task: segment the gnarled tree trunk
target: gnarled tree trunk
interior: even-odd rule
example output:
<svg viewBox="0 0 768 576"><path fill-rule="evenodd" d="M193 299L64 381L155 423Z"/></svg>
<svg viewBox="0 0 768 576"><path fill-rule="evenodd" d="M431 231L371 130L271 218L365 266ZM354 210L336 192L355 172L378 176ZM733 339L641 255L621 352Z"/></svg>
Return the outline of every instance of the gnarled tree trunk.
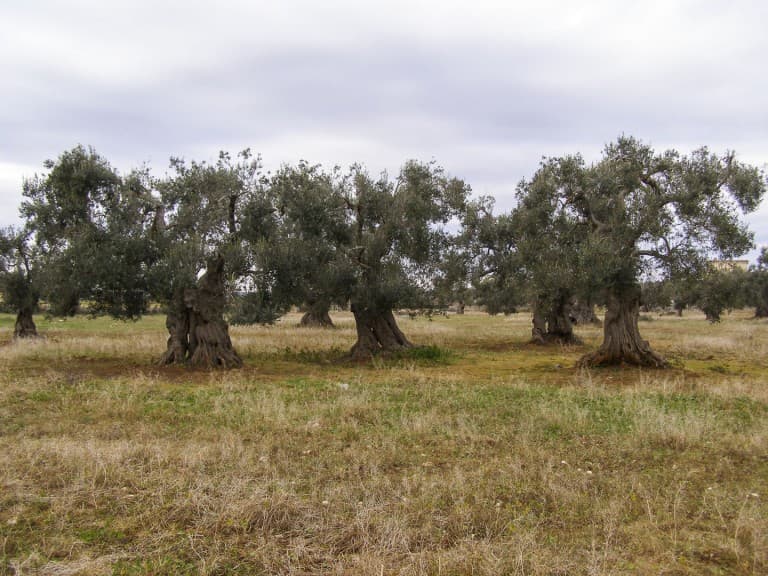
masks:
<svg viewBox="0 0 768 576"><path fill-rule="evenodd" d="M169 333L169 337L167 341L167 348L160 360L160 365L171 364L181 364L187 362L187 354L189 347L189 315L184 303L184 294L182 290L175 294L167 312L166 319L166 327Z"/></svg>
<svg viewBox="0 0 768 576"><path fill-rule="evenodd" d="M206 273L199 279L197 288L193 291L185 291L185 304L190 311L189 344L190 361L192 365L229 368L242 367L242 361L233 347L229 336L228 325L223 318L225 303L224 274L224 259L219 255L208 263Z"/></svg>
<svg viewBox="0 0 768 576"><path fill-rule="evenodd" d="M575 325L585 325L589 324L598 325L602 325L602 323L595 312L595 305L588 300L577 300L571 308L570 315Z"/></svg>
<svg viewBox="0 0 768 576"><path fill-rule="evenodd" d="M166 324L169 334L167 349L160 361L161 364L188 363L194 366L221 368L233 368L242 366L242 361L233 347L228 332L228 326L223 317L225 303L224 282L224 260L219 256L209 260L206 272L198 281L197 287L177 293L167 315Z"/></svg>
<svg viewBox="0 0 768 576"><path fill-rule="evenodd" d="M307 303L305 312L300 321L299 325L303 327L309 327L332 328L334 325L329 313L329 305L325 302L315 302L311 303Z"/></svg>
<svg viewBox="0 0 768 576"><path fill-rule="evenodd" d="M604 340L600 348L594 352L586 355L580 359L578 365L584 367L625 364L658 368L662 368L670 366L667 361L651 349L648 341L642 339L638 327L640 292L639 286L632 286L609 294L604 323Z"/></svg>
<svg viewBox="0 0 768 576"><path fill-rule="evenodd" d="M33 308L25 307L18 312L14 328L14 338L33 338L38 336L33 317Z"/></svg>
<svg viewBox="0 0 768 576"><path fill-rule="evenodd" d="M755 318L768 318L768 286L764 283L759 292L757 299L757 304L755 308Z"/></svg>
<svg viewBox="0 0 768 576"><path fill-rule="evenodd" d="M719 309L711 307L705 307L701 310L704 312L706 320L712 324L720 323L721 319L721 312Z"/></svg>
<svg viewBox="0 0 768 576"><path fill-rule="evenodd" d="M391 310L372 310L352 303L351 309L356 323L357 341L350 351L353 358L369 358L381 352L389 352L414 347L411 343L399 329Z"/></svg>
<svg viewBox="0 0 768 576"><path fill-rule="evenodd" d="M532 342L536 344L548 344L552 343L567 344L577 344L581 341L573 334L573 325L569 317L570 303L568 299L563 298L547 306L540 302L534 302L533 313Z"/></svg>

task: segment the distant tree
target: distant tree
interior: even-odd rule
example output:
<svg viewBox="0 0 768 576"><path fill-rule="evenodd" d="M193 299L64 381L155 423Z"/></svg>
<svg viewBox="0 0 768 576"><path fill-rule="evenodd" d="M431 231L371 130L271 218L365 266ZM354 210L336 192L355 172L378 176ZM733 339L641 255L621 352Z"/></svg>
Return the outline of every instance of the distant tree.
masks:
<svg viewBox="0 0 768 576"><path fill-rule="evenodd" d="M456 314L462 315L467 305L478 304L497 313L505 308L501 298L497 298L491 286L493 282L489 279L493 274L490 260L499 239L493 212L493 199L489 197L481 197L467 201L459 229L447 246L439 264L435 281L435 290L438 304L442 309L455 305Z"/></svg>
<svg viewBox="0 0 768 576"><path fill-rule="evenodd" d="M672 287L670 282L666 280L646 280L641 282L641 310L645 312L649 312L669 309L672 305Z"/></svg>
<svg viewBox="0 0 768 576"><path fill-rule="evenodd" d="M375 180L361 167L354 167L346 182L344 195L349 241L343 251L348 264L354 272L354 280L347 290L356 324L357 341L352 350L352 356L365 358L382 351L392 351L413 346L395 322L393 310L399 307L420 307L434 300L434 282L440 262L452 237L447 226L451 220L461 219L470 189L463 181L447 177L442 169L432 163L408 161L394 182L384 174Z"/></svg>
<svg viewBox="0 0 768 576"><path fill-rule="evenodd" d="M249 326L257 324L268 325L274 324L280 317L286 313L287 309L281 306L282 301L276 302L270 290L265 290L261 287L257 288L254 283L248 290L236 290L228 296L225 316L232 325Z"/></svg>
<svg viewBox="0 0 768 576"><path fill-rule="evenodd" d="M329 312L332 305L345 306L349 297L349 288L354 281L354 269L345 252L350 248L352 234L347 219L347 209L342 179L337 170L326 172L318 165L311 165L302 161L296 166L284 166L271 178L269 194L275 207L276 226L268 247L261 255L262 268L272 279L271 292L284 308L292 305L299 306L305 311L299 324L304 326L333 327Z"/></svg>
<svg viewBox="0 0 768 576"><path fill-rule="evenodd" d="M580 265L579 245L585 229L573 215L564 210L557 200L558 188L562 179L561 174L571 170L568 159L544 161L532 180L521 182L517 189L517 207L509 214L493 216L487 211L470 232L474 234L479 256L478 272L475 276L478 301L484 303L489 313L514 311L521 303L530 303L533 314L532 341L536 343L574 343L578 341L573 331L572 306L577 295L588 301L588 271Z"/></svg>
<svg viewBox="0 0 768 576"><path fill-rule="evenodd" d="M566 344L579 342L573 331L574 305L577 301L587 311L579 319L592 321L594 314L594 292L600 288L595 285L591 268L585 265L582 247L590 228L560 198L567 186L574 186L581 176L579 158L546 159L531 180L521 182L517 189L517 206L510 214L493 216L487 211L469 231L476 238L479 266L475 277L478 298L490 313L513 310L522 303L530 303L533 312L532 342L540 344L555 343Z"/></svg>
<svg viewBox="0 0 768 576"><path fill-rule="evenodd" d="M519 265L529 287L533 313L532 340L537 343L576 343L580 340L573 333L572 308L576 296L582 296L582 301L588 302L593 290L591 279L592 268L585 265L583 248L590 226L561 198L573 189L584 185L584 177L578 156L544 160L531 181L522 181L517 190L518 205L512 214L512 227L517 235L516 249Z"/></svg>
<svg viewBox="0 0 768 576"><path fill-rule="evenodd" d="M707 271L704 269L697 269L694 274L686 272L685 273L662 279L671 300L671 305L678 317L682 317L685 310L695 305L696 293L696 286L700 278Z"/></svg>
<svg viewBox="0 0 768 576"><path fill-rule="evenodd" d="M108 315L114 318L126 320L137 320L146 312L152 298L151 277L153 267L160 257L156 231L162 211L158 199L151 194L151 178L147 169L133 171L122 178L112 193L100 200L96 208L103 215L95 221L88 234L88 242L79 246L77 251L73 253L73 264L80 272L78 294L88 302L88 311L93 315Z"/></svg>
<svg viewBox="0 0 768 576"><path fill-rule="evenodd" d="M0 230L0 294L3 300L4 307L16 314L14 333L14 338L30 338L38 335L33 315L37 308L39 300L39 290L36 284L35 255L34 247L29 243L29 235L27 231L10 228Z"/></svg>
<svg viewBox="0 0 768 576"><path fill-rule="evenodd" d="M446 252L440 265L440 272L435 280L435 284L438 306L444 309L454 305L456 314L464 315L466 306L474 303L474 291L471 285L472 263L470 254L459 248L455 247Z"/></svg>
<svg viewBox="0 0 768 576"><path fill-rule="evenodd" d="M745 271L736 270L709 270L696 285L693 296L695 305L704 313L707 320L711 323L717 323L721 321L721 316L724 311L728 311L742 307L745 302L745 294L744 287L747 280Z"/></svg>
<svg viewBox="0 0 768 576"><path fill-rule="evenodd" d="M23 202L20 210L31 236L31 240L38 250L38 275L42 294L54 315L73 315L89 289L90 275L95 269L92 257L99 249L111 208L119 205L121 181L116 171L94 149L78 146L61 154L56 161L49 160L43 163L48 172L25 180L23 187Z"/></svg>
<svg viewBox="0 0 768 576"><path fill-rule="evenodd" d="M509 214L493 215L493 200L487 198L469 203L466 216L463 224L462 241L472 256L471 277L475 300L490 315L515 313L518 307L526 302L527 294L524 279L520 273L521 267L517 252L518 233Z"/></svg>
<svg viewBox="0 0 768 576"><path fill-rule="evenodd" d="M106 314L123 319L137 319L145 312L150 300L150 270L158 257L156 244L149 232L155 225L158 212L158 200L152 197L147 188L150 178L146 169L132 172L123 179L94 149L78 146L45 163L48 172L24 182L24 200L21 210L29 237L28 246L35 246L34 285L49 305L49 312L54 315L72 315L78 310L81 301L87 301L92 314Z"/></svg>
<svg viewBox="0 0 768 576"><path fill-rule="evenodd" d="M623 363L661 367L668 365L640 335L638 325L640 290L638 279L648 266L658 266L672 274L685 270L703 270L702 264L712 253L728 258L746 251L751 246L752 236L739 218L740 213L755 210L765 193L765 177L755 168L738 162L732 152L720 157L703 148L686 157L673 150L658 154L648 146L632 138L622 137L607 147L600 161L588 167L578 156L570 161L574 168L562 177L555 200L567 213L575 215L579 226L588 226L588 232L581 251L584 264L593 270L606 292L607 308L604 325L604 342L597 351L581 359L582 366Z"/></svg>

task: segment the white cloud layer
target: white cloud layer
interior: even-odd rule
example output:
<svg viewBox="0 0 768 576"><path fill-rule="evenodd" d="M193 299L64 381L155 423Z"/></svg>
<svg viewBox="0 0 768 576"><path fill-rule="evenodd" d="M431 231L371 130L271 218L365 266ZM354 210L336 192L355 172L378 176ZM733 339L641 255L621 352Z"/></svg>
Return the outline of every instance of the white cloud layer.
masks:
<svg viewBox="0 0 768 576"><path fill-rule="evenodd" d="M478 193L496 195L500 207L509 208L516 182L534 172L541 156L579 151L594 159L604 144L622 133L685 152L704 144L715 150L735 149L743 160L762 166L768 159L768 76L763 73L768 38L764 33L768 4L758 0L596 1L483 2L435 1L241 1L205 2L145 0L108 2L27 0L0 5L0 197L0 225L14 221L23 176L77 143L90 144L122 170L148 161L161 172L172 154L209 159L220 149L251 147L262 154L268 167L302 158L327 164L366 163L372 170L395 169L408 157L435 158L452 173L467 179ZM766 204L751 220L759 242L768 243Z"/></svg>

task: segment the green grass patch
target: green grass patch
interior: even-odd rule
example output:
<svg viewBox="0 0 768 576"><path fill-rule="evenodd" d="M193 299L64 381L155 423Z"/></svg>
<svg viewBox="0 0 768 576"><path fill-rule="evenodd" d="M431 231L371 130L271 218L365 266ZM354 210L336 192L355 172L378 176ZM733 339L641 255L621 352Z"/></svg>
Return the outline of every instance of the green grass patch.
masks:
<svg viewBox="0 0 768 576"><path fill-rule="evenodd" d="M91 544L105 546L110 546L118 544L123 544L129 541L129 537L122 531L103 526L95 526L76 531L75 535L81 541L87 544Z"/></svg>
<svg viewBox="0 0 768 576"><path fill-rule="evenodd" d="M78 318L49 328L55 337L29 346L0 346L0 573L167 574L579 574L596 573L759 574L767 572L768 465L764 451L768 437L768 325L728 317L713 329L700 318L659 318L641 328L660 352L681 360L687 370L649 371L617 368L583 372L572 367L589 346L544 348L528 346L529 318L469 316L402 323L409 339L426 345L366 363L343 361L355 336L349 317L342 317L335 331L299 330L291 318L283 326L238 328L232 342L245 348L246 367L228 372L152 366L153 346L164 346L164 327L154 318L127 325ZM595 342L600 332L587 327L580 335Z"/></svg>

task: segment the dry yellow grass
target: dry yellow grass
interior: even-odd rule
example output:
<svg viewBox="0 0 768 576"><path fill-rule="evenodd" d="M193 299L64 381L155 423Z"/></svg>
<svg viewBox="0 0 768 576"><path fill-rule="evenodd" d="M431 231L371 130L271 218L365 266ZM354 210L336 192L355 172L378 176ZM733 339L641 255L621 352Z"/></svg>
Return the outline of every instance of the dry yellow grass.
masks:
<svg viewBox="0 0 768 576"><path fill-rule="evenodd" d="M768 325L737 312L714 327L695 314L643 322L641 331L677 367L669 371L607 370L584 372L573 368L577 357L600 340L598 328L579 329L586 346L549 349L527 345L529 321L526 315L400 320L411 340L433 348L364 365L343 361L355 335L350 316L338 314L336 330L299 329L295 315L273 327L234 328L233 341L247 362L245 369L228 372L200 372L152 366L165 342L161 317L126 325L101 319L42 324L48 339L32 343L10 344L9 318L0 323L0 487L0 574L441 574L764 574L768 572Z"/></svg>

